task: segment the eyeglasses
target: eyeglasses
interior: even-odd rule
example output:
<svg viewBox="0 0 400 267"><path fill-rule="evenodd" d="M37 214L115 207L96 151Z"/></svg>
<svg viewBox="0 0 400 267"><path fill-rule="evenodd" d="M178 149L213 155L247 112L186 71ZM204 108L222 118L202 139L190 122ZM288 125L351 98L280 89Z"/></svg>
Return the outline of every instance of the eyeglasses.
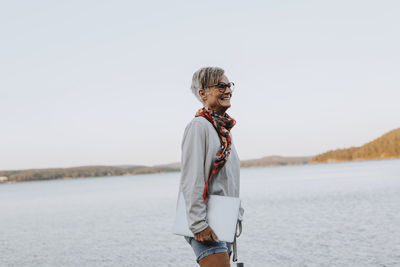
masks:
<svg viewBox="0 0 400 267"><path fill-rule="evenodd" d="M225 83L220 83L210 86L211 89L211 87L215 87L221 92L219 93L223 93L225 92L227 87L229 87L231 91L232 92L233 92L235 88L235 84L232 82L231 82L227 84Z"/></svg>

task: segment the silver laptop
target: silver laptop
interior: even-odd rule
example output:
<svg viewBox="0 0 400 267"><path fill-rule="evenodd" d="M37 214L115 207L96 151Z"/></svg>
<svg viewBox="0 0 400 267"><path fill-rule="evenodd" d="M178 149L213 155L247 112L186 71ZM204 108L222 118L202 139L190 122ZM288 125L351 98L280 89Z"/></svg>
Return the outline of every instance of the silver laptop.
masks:
<svg viewBox="0 0 400 267"><path fill-rule="evenodd" d="M228 242L233 242L236 229L236 226L239 214L240 200L239 198L215 195L210 195L207 204L207 222L217 236L218 240ZM186 216L186 207L183 194L180 191L176 212L175 220L172 231L174 234L194 237L193 233L190 231Z"/></svg>

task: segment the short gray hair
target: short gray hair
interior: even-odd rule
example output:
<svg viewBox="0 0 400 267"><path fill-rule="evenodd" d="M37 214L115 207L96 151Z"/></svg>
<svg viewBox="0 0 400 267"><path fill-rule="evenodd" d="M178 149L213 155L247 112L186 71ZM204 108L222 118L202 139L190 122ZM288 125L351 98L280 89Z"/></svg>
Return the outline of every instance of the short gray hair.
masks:
<svg viewBox="0 0 400 267"><path fill-rule="evenodd" d="M199 90L202 89L207 89L210 84L216 84L224 74L224 70L222 68L216 67L203 67L194 73L192 79L191 90L192 92L201 103L204 103L202 99L199 94Z"/></svg>

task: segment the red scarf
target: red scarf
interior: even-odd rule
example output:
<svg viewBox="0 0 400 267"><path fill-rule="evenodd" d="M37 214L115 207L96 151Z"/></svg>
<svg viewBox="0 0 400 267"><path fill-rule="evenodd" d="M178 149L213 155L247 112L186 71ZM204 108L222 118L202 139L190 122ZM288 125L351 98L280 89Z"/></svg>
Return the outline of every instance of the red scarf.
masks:
<svg viewBox="0 0 400 267"><path fill-rule="evenodd" d="M208 185L212 178L216 176L220 169L222 169L226 162L229 156L231 148L231 138L229 134L231 129L237 122L226 113L222 116L216 112L210 109L204 107L198 110L195 117L201 116L205 118L213 125L217 132L221 142L221 147L217 154L217 157L214 163L213 167L207 180L203 194L203 200L205 204L208 199Z"/></svg>

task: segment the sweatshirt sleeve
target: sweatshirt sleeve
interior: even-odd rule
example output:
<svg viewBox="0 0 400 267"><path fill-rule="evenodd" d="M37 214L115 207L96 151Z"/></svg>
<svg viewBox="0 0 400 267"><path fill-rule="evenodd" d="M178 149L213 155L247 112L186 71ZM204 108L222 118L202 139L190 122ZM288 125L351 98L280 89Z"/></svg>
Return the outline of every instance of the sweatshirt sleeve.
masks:
<svg viewBox="0 0 400 267"><path fill-rule="evenodd" d="M206 129L199 121L193 121L186 127L182 143L181 186L182 191L185 201L187 218L189 227L193 234L201 232L208 227L206 220L206 205L203 201L203 193L205 185L204 173L206 150Z"/></svg>

